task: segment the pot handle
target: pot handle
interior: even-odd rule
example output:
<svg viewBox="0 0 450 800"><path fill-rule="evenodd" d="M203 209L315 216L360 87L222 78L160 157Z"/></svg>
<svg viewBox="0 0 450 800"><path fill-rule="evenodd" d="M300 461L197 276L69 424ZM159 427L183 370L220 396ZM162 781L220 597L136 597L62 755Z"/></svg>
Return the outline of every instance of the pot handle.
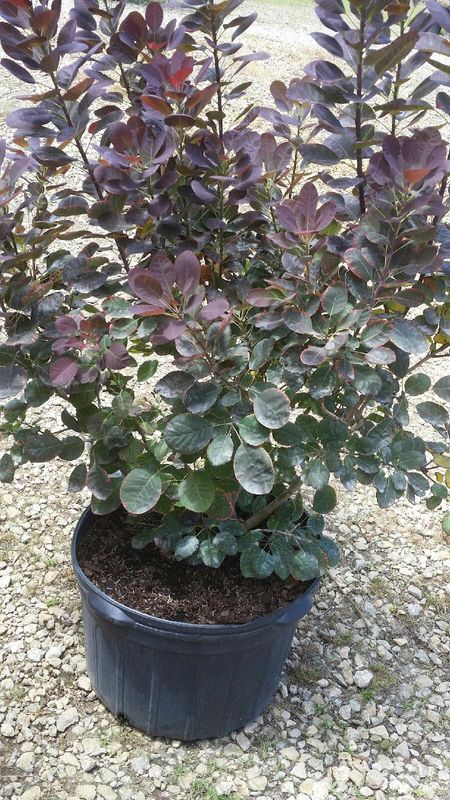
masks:
<svg viewBox="0 0 450 800"><path fill-rule="evenodd" d="M301 603L294 603L288 607L284 613L278 620L276 624L281 626L293 624L297 622L310 611L313 605L313 593L309 593L303 597Z"/></svg>
<svg viewBox="0 0 450 800"><path fill-rule="evenodd" d="M88 591L86 597L88 606L92 612L103 619L106 622L112 624L131 627L135 626L134 620L118 607L112 603L109 602L100 595L92 591Z"/></svg>

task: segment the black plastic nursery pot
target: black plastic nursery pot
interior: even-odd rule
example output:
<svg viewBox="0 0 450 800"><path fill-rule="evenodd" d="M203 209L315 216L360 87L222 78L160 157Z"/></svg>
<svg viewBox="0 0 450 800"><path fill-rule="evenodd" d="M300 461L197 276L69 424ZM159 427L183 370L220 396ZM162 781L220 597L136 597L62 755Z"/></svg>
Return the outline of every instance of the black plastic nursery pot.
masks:
<svg viewBox="0 0 450 800"><path fill-rule="evenodd" d="M110 598L90 581L80 567L77 556L78 542L88 533L93 520L93 513L88 508L82 515L76 527L72 542L72 562L82 601L87 670L96 695L114 715L125 717L131 725L151 735L188 741L198 739L221 737L257 718L272 700L299 620L311 609L320 578L316 579L304 594L283 608L245 624L191 624L162 619L134 610Z"/></svg>

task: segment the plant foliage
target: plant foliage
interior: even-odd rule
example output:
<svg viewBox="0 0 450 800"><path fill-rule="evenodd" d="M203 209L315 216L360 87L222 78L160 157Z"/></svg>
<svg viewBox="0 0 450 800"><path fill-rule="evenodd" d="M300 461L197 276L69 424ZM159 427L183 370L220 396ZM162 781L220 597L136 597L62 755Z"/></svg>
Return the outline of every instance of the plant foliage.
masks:
<svg viewBox="0 0 450 800"><path fill-rule="evenodd" d="M0 0L2 65L25 85L22 105L7 117L13 138L0 146L1 259L0 287L3 339L0 348L0 396L3 430L12 443L0 459L0 480L10 483L18 466L57 458L76 462L68 484L71 492L89 487L95 514L107 514L122 506L143 523L133 543L140 549L151 541L189 563L218 567L228 557L238 557L244 576L309 580L337 562L337 547L324 533L324 516L336 505L336 481L349 490L359 483L374 487L381 509L403 496L435 509L446 497L450 482L448 378L433 385L421 365L449 353L450 325L447 208L447 144L441 136L450 108L448 68L450 16L441 4L367 0L316 0L318 18L328 30L314 37L331 57L309 63L301 77L272 83L273 107L253 106L245 66L267 54L245 52L240 38L257 16L238 14L242 0L186 0L183 22L168 21L158 2L130 12L123 2L75 0L64 22L59 1ZM63 401L62 434L45 428L45 405L55 397ZM410 399L429 392L417 405L423 436L410 431Z"/></svg>

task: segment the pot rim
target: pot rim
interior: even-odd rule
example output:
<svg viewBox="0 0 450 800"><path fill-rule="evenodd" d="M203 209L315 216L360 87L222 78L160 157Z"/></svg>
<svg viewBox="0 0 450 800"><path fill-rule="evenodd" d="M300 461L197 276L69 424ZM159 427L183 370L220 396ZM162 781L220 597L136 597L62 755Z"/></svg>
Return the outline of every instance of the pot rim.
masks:
<svg viewBox="0 0 450 800"><path fill-rule="evenodd" d="M291 602L268 614L256 617L248 622L227 624L183 622L155 616L139 611L116 600L104 592L86 576L79 563L77 553L77 546L80 538L85 532L90 520L94 515L89 505L82 513L77 523L72 537L71 548L71 554L72 566L78 583L88 592L92 592L114 607L125 613L130 618L130 625L134 622L147 627L170 629L179 633L193 633L203 635L216 635L244 633L268 626L278 621L288 612L293 610L298 606L302 607L306 598L316 592L319 587L321 580L320 576L313 580L308 589Z"/></svg>

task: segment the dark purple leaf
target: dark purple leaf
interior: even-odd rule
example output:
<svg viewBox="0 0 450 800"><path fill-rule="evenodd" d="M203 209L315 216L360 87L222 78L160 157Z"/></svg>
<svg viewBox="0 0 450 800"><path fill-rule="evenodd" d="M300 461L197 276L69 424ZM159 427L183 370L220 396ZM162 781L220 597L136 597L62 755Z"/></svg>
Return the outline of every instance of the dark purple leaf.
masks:
<svg viewBox="0 0 450 800"><path fill-rule="evenodd" d="M201 266L196 256L191 251L184 251L177 256L174 263L176 284L186 298L193 294L199 285L201 274Z"/></svg>
<svg viewBox="0 0 450 800"><path fill-rule="evenodd" d="M19 64L7 58L2 58L0 62L12 75L20 80L29 84L34 84L35 80L31 73Z"/></svg>

